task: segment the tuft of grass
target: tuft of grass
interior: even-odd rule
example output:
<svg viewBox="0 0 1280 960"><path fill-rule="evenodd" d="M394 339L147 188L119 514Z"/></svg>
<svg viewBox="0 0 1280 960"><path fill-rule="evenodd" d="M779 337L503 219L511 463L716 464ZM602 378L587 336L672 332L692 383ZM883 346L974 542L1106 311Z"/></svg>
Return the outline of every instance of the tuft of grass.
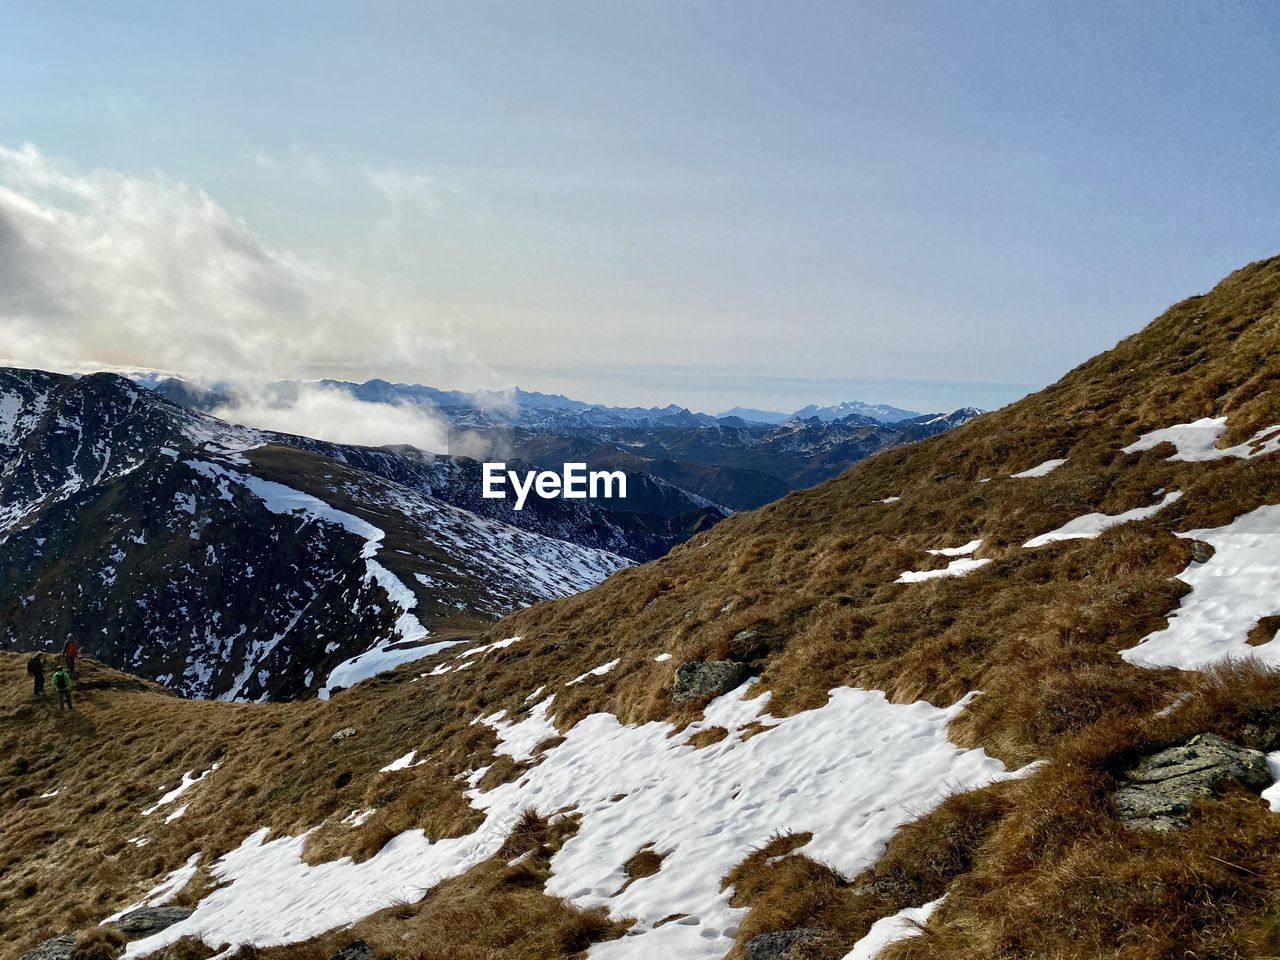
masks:
<svg viewBox="0 0 1280 960"><path fill-rule="evenodd" d="M70 952L70 960L115 960L123 954L127 943L126 938L118 931L110 927L97 927L78 936Z"/></svg>

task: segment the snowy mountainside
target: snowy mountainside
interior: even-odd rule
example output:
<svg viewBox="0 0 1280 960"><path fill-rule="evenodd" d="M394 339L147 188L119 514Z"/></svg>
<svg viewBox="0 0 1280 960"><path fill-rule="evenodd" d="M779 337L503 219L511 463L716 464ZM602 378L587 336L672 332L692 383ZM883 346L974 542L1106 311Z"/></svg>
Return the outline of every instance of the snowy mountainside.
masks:
<svg viewBox="0 0 1280 960"><path fill-rule="evenodd" d="M570 460L627 471L636 488L657 488L664 502L683 496L734 509L752 509L801 488L826 480L877 451L926 438L966 422L982 412L969 407L949 414L920 415L893 407L852 402L825 408L811 406L791 417L779 416L763 422L737 416L712 417L672 405L664 408L617 408L518 390L502 393L464 393L376 380L358 384L341 381L320 381L325 388L344 391L365 402L417 405L445 418L471 442L479 438L504 455L555 470ZM159 393L194 410L211 410L232 399L226 388L199 389L172 378L155 385ZM654 533L636 532L641 539L671 545L684 538L661 533L664 523L636 517L605 519L623 527L654 526ZM685 532L699 524L697 504L684 504L678 512L686 515L675 528ZM299 384L286 382L271 387L278 402L297 394ZM619 551L636 559L650 559L664 552L643 544L637 549ZM642 508L620 505L616 511L650 512L651 492L631 499ZM604 547L598 540L569 537L576 542ZM511 517L506 522L528 524L529 518Z"/></svg>
<svg viewBox="0 0 1280 960"><path fill-rule="evenodd" d="M895 407L887 404L869 404L858 401L847 401L827 406L809 405L797 411L792 415L792 419L806 420L814 417L824 422L842 420L852 415L863 417L885 424L893 424L922 417L920 413Z"/></svg>
<svg viewBox="0 0 1280 960"><path fill-rule="evenodd" d="M756 960L948 960L1270 958L1280 955L1280 655L1280 258L1249 265L1028 398L926 440L881 451L827 482L724 520L654 562L622 570L591 590L517 610L473 638L323 700L259 705L180 700L90 661L72 718L22 690L24 656L0 654L0 832L0 939L27 951L59 934L74 938L141 904L175 906L170 926L132 936L127 956L515 960ZM360 506L363 486L320 457L295 482L351 494L328 508L348 514L354 552L373 541L361 523L384 531L374 562L397 556L392 526ZM269 447L242 455L265 484L287 452Z"/></svg>
<svg viewBox="0 0 1280 960"><path fill-rule="evenodd" d="M183 410L111 374L75 379L29 371L0 370L4 463L0 479L0 644L6 647L61 649L62 638L74 631L89 654L190 696L246 699L291 698L353 682L374 668L419 657L431 645L472 631L519 606L587 588L628 563L623 558L498 523L327 457L274 443L272 437Z"/></svg>
<svg viewBox="0 0 1280 960"><path fill-rule="evenodd" d="M716 423L679 429L640 427L603 428L570 436L517 428L504 434L504 442L520 457L544 465L571 454L599 467L624 465L671 479L673 483L736 509L752 508L773 501L791 490L804 488L834 477L857 462L883 450L925 439L966 423L983 413L971 407L948 414L931 415L890 425L854 413L835 421L792 419L776 425L723 420Z"/></svg>
<svg viewBox="0 0 1280 960"><path fill-rule="evenodd" d="M615 553L639 561L658 558L677 544L723 519L730 511L643 470L627 469L628 484L626 500L577 500L530 498L521 511L515 511L511 500L483 499L482 463L467 457L436 456L411 448L372 448L333 444L297 437L280 437L282 443L315 451L478 515L536 533L588 547ZM533 464L518 460L506 460L506 468L522 474L535 468Z"/></svg>

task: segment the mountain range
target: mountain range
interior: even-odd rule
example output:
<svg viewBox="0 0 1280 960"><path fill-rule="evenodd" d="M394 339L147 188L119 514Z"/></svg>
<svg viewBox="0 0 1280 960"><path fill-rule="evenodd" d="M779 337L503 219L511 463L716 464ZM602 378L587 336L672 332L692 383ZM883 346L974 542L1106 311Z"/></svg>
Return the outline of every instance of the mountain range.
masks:
<svg viewBox="0 0 1280 960"><path fill-rule="evenodd" d="M644 474L646 483L662 480L704 500L733 510L753 508L831 477L873 452L943 432L982 413L970 407L947 414L922 415L887 406L851 402L832 407L808 407L798 415L775 423L733 416L713 417L673 405L661 408L617 408L527 391L465 393L373 380L361 383L327 380L317 383L321 389L339 391L365 403L413 406L448 419L466 451L483 444L497 457L514 457L554 470L568 460ZM208 412L236 405L235 389L225 386L200 388L178 379L151 379L147 381L158 393L190 409ZM304 385L280 381L269 388L270 401L284 406L293 402Z"/></svg>
<svg viewBox="0 0 1280 960"><path fill-rule="evenodd" d="M524 608L435 653L320 700L255 705L185 699L88 658L70 715L30 697L23 654L0 654L0 940L41 960L129 940L129 957L423 960L820 958L824 960L1265 957L1280 955L1275 892L1280 889L1280 651L1280 258L1251 264L1030 397L929 439L881 452L822 484L719 522L653 562L617 569L586 592ZM284 477L350 492L331 507L374 525L393 509L328 459L311 470L271 462L296 448L250 441L111 380L20 378L8 395L41 396L45 420L5 399L6 455L56 459L4 516L11 539L28 520L48 525L20 554L65 558L46 592L99 581L109 539L77 554L39 514L73 502L87 530L137 533L136 515L178 507L184 527L158 542L193 563L187 497L197 485L233 510L262 509L276 518L260 550L323 539L362 576L407 549L405 573L425 561L409 532L377 538L345 518L271 512ZM328 565L341 584L327 614L337 626L398 613ZM118 391L139 417L100 423L113 442L85 441L88 390ZM260 610L262 637L289 625L291 606ZM607 556L573 553L583 580L605 575ZM170 467L131 452L154 439L174 450ZM149 476L142 504L130 505L132 475ZM477 548L495 557L504 534ZM28 466L3 475L20 488ZM116 607L94 621L112 630Z"/></svg>

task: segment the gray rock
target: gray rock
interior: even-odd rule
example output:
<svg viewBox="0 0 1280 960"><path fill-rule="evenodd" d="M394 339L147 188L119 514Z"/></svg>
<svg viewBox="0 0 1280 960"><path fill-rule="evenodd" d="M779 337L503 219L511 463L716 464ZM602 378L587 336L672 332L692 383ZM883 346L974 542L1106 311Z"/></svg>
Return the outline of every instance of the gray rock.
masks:
<svg viewBox="0 0 1280 960"><path fill-rule="evenodd" d="M745 664L734 661L698 661L682 664L676 669L672 697L675 702L706 698L720 695L740 685L749 676Z"/></svg>
<svg viewBox="0 0 1280 960"><path fill-rule="evenodd" d="M365 941L359 940L350 943L341 949L333 956L332 960L373 960L374 953Z"/></svg>
<svg viewBox="0 0 1280 960"><path fill-rule="evenodd" d="M1112 793L1115 806L1121 820L1132 828L1167 831L1182 825L1192 802L1197 799L1212 797L1224 783L1237 782L1259 793L1273 782L1263 752L1244 747L1208 733L1194 737L1184 745L1170 748L1144 758L1122 774L1124 784Z"/></svg>
<svg viewBox="0 0 1280 960"><path fill-rule="evenodd" d="M1214 556L1215 550L1211 545L1203 541L1196 540L1192 542L1192 557L1195 562L1202 564L1207 563Z"/></svg>
<svg viewBox="0 0 1280 960"><path fill-rule="evenodd" d="M144 907L128 912L114 924L123 934L132 939L154 934L190 917L194 911L193 907L171 906L162 906Z"/></svg>
<svg viewBox="0 0 1280 960"><path fill-rule="evenodd" d="M746 945L744 953L745 960L790 960L796 947L816 942L822 938L821 931L811 928L796 928L763 934L752 938Z"/></svg>
<svg viewBox="0 0 1280 960"><path fill-rule="evenodd" d="M21 960L69 960L70 955L76 941L76 936L72 934L65 934L46 941L31 951L23 955Z"/></svg>
<svg viewBox="0 0 1280 960"><path fill-rule="evenodd" d="M338 731L332 735L331 739L334 744L339 743L348 738L357 735L357 730L353 727L347 727Z"/></svg>

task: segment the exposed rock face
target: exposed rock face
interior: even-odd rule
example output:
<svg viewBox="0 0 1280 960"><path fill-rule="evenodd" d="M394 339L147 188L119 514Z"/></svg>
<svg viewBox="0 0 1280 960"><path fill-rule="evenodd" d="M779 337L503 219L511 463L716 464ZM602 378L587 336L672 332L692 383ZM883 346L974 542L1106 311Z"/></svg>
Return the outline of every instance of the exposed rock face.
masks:
<svg viewBox="0 0 1280 960"><path fill-rule="evenodd" d="M763 934L752 938L746 945L744 953L745 960L789 960L798 955L798 948L821 940L821 932L812 928L796 928Z"/></svg>
<svg viewBox="0 0 1280 960"><path fill-rule="evenodd" d="M363 939L351 943L341 949L333 956L332 960L373 960L373 951Z"/></svg>
<svg viewBox="0 0 1280 960"><path fill-rule="evenodd" d="M190 917L194 911L193 908L178 906L155 906L139 908L124 915L115 925L120 931L131 939L149 936Z"/></svg>
<svg viewBox="0 0 1280 960"><path fill-rule="evenodd" d="M69 960L70 955L76 941L75 934L65 934L46 941L31 951L23 955L21 960Z"/></svg>
<svg viewBox="0 0 1280 960"><path fill-rule="evenodd" d="M676 672L672 695L673 701L680 702L717 696L735 688L747 678L748 672L744 664L733 661L697 661L680 665Z"/></svg>
<svg viewBox="0 0 1280 960"><path fill-rule="evenodd" d="M1181 826L1193 800L1213 796L1224 783L1236 782L1258 792L1272 784L1264 753L1243 747L1208 732L1194 737L1184 745L1170 748L1144 758L1123 774L1125 782L1112 796L1121 820L1132 828L1165 831Z"/></svg>

